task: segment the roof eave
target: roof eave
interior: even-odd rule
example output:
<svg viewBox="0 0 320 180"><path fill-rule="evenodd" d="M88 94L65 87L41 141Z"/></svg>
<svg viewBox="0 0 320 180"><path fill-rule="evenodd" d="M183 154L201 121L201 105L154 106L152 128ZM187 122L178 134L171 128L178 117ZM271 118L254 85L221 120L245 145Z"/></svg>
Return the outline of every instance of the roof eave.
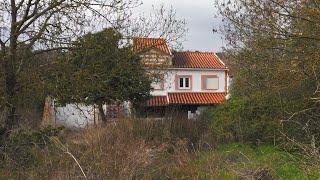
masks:
<svg viewBox="0 0 320 180"><path fill-rule="evenodd" d="M214 70L225 70L229 71L229 69L227 68L180 68L174 67L170 67L167 69L176 70L197 70L201 71Z"/></svg>

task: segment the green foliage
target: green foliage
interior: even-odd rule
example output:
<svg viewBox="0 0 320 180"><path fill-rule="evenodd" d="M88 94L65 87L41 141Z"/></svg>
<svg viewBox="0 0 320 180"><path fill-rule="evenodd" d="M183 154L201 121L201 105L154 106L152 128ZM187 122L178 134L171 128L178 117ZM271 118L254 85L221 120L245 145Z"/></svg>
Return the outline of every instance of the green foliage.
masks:
<svg viewBox="0 0 320 180"><path fill-rule="evenodd" d="M246 142L259 143L260 141L269 142L274 142L274 136L279 132L275 131L280 128L280 123L271 119L263 114L264 109L257 105L253 104L248 99L240 98L233 98L222 105L212 108L206 112L206 118L211 120L210 126L214 136L218 142L222 143L231 142Z"/></svg>
<svg viewBox="0 0 320 180"><path fill-rule="evenodd" d="M245 108L245 104L244 102L240 100L232 99L233 100L229 101L222 105L211 109L207 112L206 116L212 120L211 124L210 126L213 132L213 136L217 138L219 142L220 141L228 141L236 139L240 140L242 135L241 130L243 127L240 122L243 115L241 114L243 113Z"/></svg>
<svg viewBox="0 0 320 180"><path fill-rule="evenodd" d="M92 34L90 33L80 38L75 42L74 49L69 54L65 54L57 63L55 67L53 67L49 84L48 89L52 90L51 95L59 100L63 104L73 102L80 102L88 104L96 103L100 104L107 103L107 104L129 100L133 102L144 100L149 96L150 88L150 81L146 74L139 57L134 54L130 46L121 45L123 38L118 32L111 28Z"/></svg>
<svg viewBox="0 0 320 180"><path fill-rule="evenodd" d="M319 168L319 164L310 161L299 154L286 152L276 147L272 146L260 146L237 144L221 145L216 149L214 153L218 155L224 162L223 167L225 167L225 171L221 175L227 174L230 170L234 172L240 172L236 176L248 177L252 176L259 171L267 171L269 175L275 178L286 179L316 179L320 177L319 171L316 170ZM210 153L205 156L212 156Z"/></svg>
<svg viewBox="0 0 320 180"><path fill-rule="evenodd" d="M240 0L227 3L217 1L219 12L223 17L225 34L226 38L229 42L229 57L235 67L236 72L232 87L232 98L245 100L245 108L234 107L242 112L236 112L225 106L217 110L217 114L226 118L227 125L224 130L234 136L242 136L243 140L251 142L257 139L267 142L273 142L287 143L288 139L307 144L315 140L315 146L320 147L320 133L319 119L320 115L319 100L319 74L320 70L319 55L319 12L318 1L301 1L294 3L287 1L276 2L272 1L265 2L257 1ZM212 115L216 122L220 121ZM225 126L216 123L215 126Z"/></svg>
<svg viewBox="0 0 320 180"><path fill-rule="evenodd" d="M13 131L8 137L1 140L0 144L3 150L0 153L0 157L3 157L3 165L20 166L24 168L36 167L40 160L41 162L42 154L36 153L37 149L42 149L47 148L52 144L51 137L59 137L64 127L54 128L49 127L39 130L22 129Z"/></svg>
<svg viewBox="0 0 320 180"><path fill-rule="evenodd" d="M22 108L37 108L40 103L42 103L44 95L43 90L43 78L44 76L43 71L43 67L39 66L43 63L43 60L38 60L40 59L33 54L33 49L29 47L24 43L19 43L16 48L17 48L15 55L18 61L14 63L15 68L16 67L23 65L23 66L19 68L19 73L16 73L16 78L14 83L17 83L17 91L15 92L15 96L12 100L15 105L16 103L17 109ZM0 93L1 98L0 101L0 105L5 105L4 96L7 84L6 85L5 72L6 70L3 63L0 68L0 86L1 84ZM6 47L4 50L0 49L0 61L5 61L8 56L3 56L4 51L8 51L10 47Z"/></svg>

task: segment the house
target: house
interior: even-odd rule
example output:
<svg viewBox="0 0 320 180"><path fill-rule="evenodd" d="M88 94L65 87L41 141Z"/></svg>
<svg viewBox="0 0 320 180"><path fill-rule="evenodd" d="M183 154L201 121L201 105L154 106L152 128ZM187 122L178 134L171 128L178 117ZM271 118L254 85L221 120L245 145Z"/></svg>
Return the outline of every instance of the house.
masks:
<svg viewBox="0 0 320 180"><path fill-rule="evenodd" d="M190 119L195 117L203 111L207 107L223 103L228 90L228 70L226 66L218 57L214 52L172 52L163 38L133 38L133 48L135 52L139 54L147 72L153 80L151 85L153 89L151 93L151 98L147 101L135 107L135 115L140 117L157 118L162 118L166 116L172 116L172 113L177 114L182 117ZM54 126L59 125L63 125L67 127L86 127L100 122L100 116L95 105L90 106L81 104L68 104L62 107L56 105L52 99L47 98L44 109L42 122L42 126L50 125ZM108 118L111 119L133 115L130 102L124 102L121 106L113 105L105 105L104 109Z"/></svg>
<svg viewBox="0 0 320 180"><path fill-rule="evenodd" d="M133 42L136 50L141 52L140 56L145 65L148 72L158 78L155 78L152 84L153 90L151 93L152 97L146 102L142 108L142 116L147 117L159 117L164 116L172 110L179 110L180 115L190 118L192 118L201 113L206 107L223 103L228 91L228 69L215 53L211 52L171 52L165 40L160 38L135 38Z"/></svg>

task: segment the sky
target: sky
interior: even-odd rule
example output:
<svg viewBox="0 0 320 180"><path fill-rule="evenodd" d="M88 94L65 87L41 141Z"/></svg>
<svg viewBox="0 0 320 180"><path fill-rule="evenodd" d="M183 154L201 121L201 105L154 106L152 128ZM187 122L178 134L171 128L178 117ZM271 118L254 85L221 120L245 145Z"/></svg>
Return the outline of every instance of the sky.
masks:
<svg viewBox="0 0 320 180"><path fill-rule="evenodd" d="M146 12L151 12L153 6L158 7L162 4L164 4L166 8L171 6L176 10L176 14L177 18L186 20L187 26L189 30L186 35L186 39L183 43L183 50L198 51L209 51L218 52L222 50L221 48L223 45L223 41L221 37L218 33L213 33L212 29L219 29L219 25L221 25L221 19L214 17L215 9L213 0L142 0L144 4L139 7L139 11Z"/></svg>

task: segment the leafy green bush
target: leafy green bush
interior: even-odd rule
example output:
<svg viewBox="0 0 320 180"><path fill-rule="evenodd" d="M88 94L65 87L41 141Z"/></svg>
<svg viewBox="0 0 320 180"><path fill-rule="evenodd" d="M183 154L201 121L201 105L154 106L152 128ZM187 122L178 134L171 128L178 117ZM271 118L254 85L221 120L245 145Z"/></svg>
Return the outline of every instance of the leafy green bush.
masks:
<svg viewBox="0 0 320 180"><path fill-rule="evenodd" d="M0 144L3 150L0 153L4 161L3 165L8 165L25 167L27 168L36 166L41 155L40 153L36 153L35 149L43 149L48 147L52 144L50 138L60 135L63 127L55 128L48 127L40 130L21 129L11 132L8 138L2 140L1 144Z"/></svg>
<svg viewBox="0 0 320 180"><path fill-rule="evenodd" d="M268 116L264 116L263 112L267 112L263 107L253 104L249 100L241 98L233 98L228 101L222 105L212 108L206 112L206 118L211 120L210 127L214 136L218 142L222 143L233 142L255 142L253 143L264 141L264 142L273 141L274 135L279 127L280 129L280 123L272 119Z"/></svg>

